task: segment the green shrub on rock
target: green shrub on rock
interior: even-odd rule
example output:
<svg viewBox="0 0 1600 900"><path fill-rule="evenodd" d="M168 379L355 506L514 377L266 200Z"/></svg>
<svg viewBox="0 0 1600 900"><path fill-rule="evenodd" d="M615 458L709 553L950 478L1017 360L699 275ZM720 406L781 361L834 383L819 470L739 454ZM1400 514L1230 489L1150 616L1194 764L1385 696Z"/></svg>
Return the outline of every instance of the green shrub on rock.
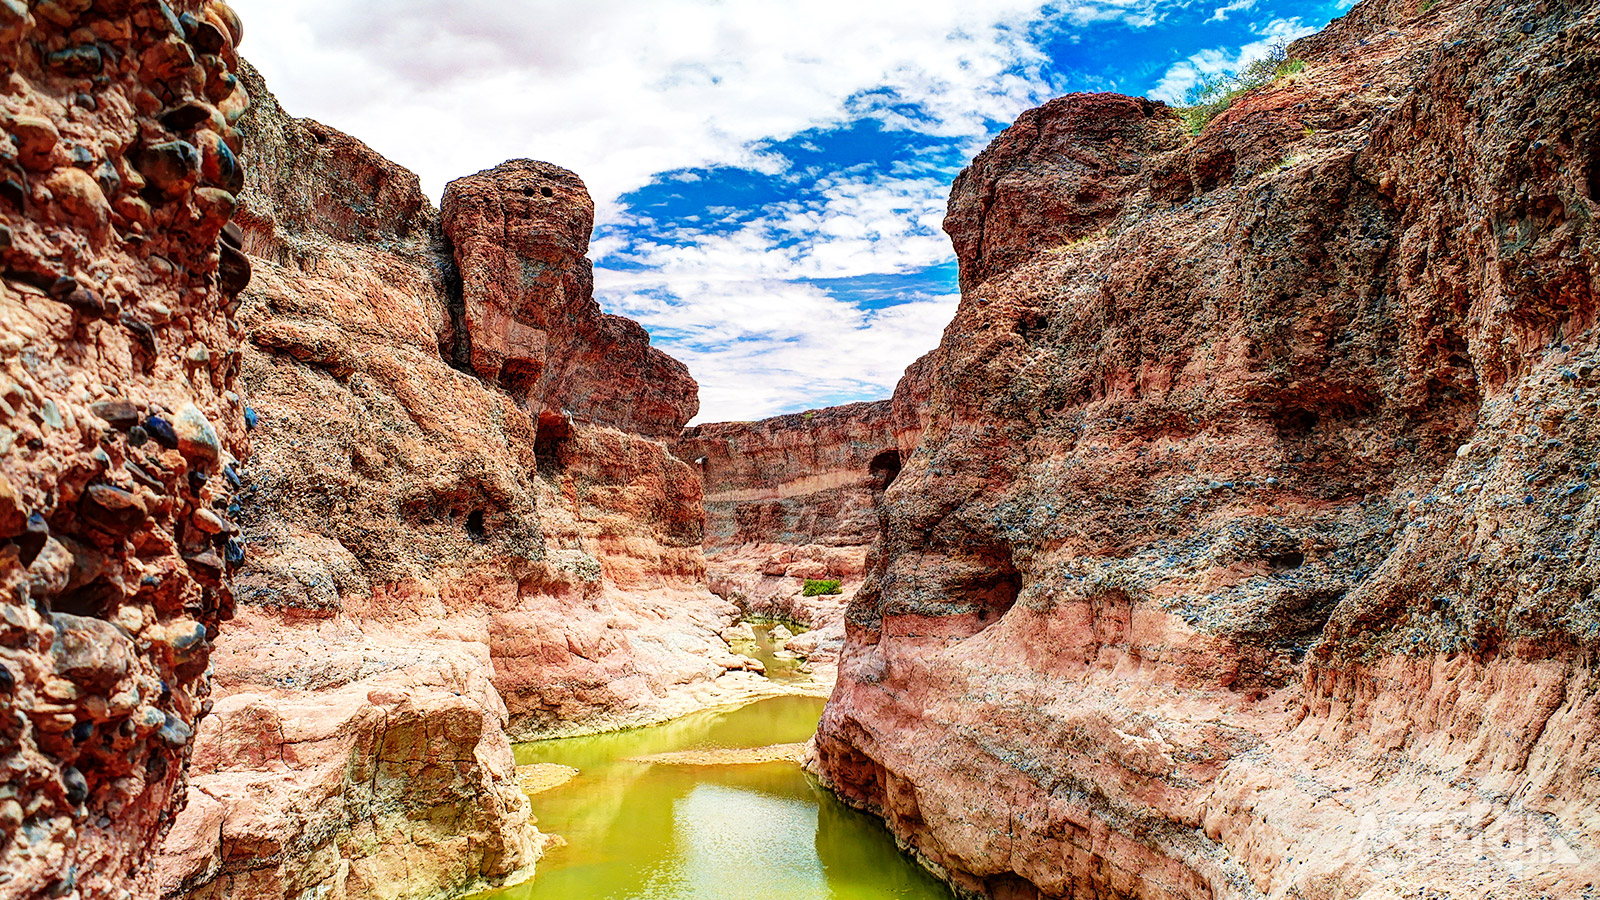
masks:
<svg viewBox="0 0 1600 900"><path fill-rule="evenodd" d="M803 595L808 597L822 595L835 595L841 593L841 582L837 580L819 580L807 579L804 586Z"/></svg>
<svg viewBox="0 0 1600 900"><path fill-rule="evenodd" d="M1185 99L1189 106L1181 111L1191 134L1197 134L1214 118L1229 108L1240 96L1271 83L1279 78L1296 74L1305 68L1304 60L1288 58L1285 44L1277 43L1269 50L1267 56L1248 64L1236 74L1229 76L1218 75L1202 80L1189 90Z"/></svg>

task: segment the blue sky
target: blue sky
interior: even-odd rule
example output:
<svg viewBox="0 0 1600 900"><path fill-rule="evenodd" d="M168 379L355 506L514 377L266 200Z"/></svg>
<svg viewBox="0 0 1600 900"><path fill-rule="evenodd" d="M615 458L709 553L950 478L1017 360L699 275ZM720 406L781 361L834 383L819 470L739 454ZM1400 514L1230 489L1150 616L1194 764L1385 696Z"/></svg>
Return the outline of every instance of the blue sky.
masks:
<svg viewBox="0 0 1600 900"><path fill-rule="evenodd" d="M1310 33L1349 8L1349 0L1101 0L956 2L952 0L589 0L581 3L487 0L233 0L247 24L242 53L260 68L287 109L348 131L417 173L435 200L449 180L521 155L561 164L583 176L596 200L596 294L605 309L641 320L659 346L686 362L701 384L702 421L746 419L889 395L905 365L936 345L957 301L954 256L940 228L950 180L1021 111L1067 91L1108 90L1179 102L1199 77L1234 70L1278 42Z"/></svg>

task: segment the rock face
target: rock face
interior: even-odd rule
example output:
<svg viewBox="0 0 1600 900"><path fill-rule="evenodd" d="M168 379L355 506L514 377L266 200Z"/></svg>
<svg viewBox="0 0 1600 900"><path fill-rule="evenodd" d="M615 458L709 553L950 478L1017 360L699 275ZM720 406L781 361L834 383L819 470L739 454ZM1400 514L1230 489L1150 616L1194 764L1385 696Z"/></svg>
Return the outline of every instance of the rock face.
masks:
<svg viewBox="0 0 1600 900"><path fill-rule="evenodd" d="M249 101L231 74L239 21L223 2L176 1L0 4L0 436L0 880L0 897L114 897L153 893L152 852L182 801L193 732L212 705L208 660L217 629L234 612L230 573L240 560L236 528L221 514L234 490L226 477L246 455L232 295L249 275L242 255L217 241L236 201L240 136L232 125Z"/></svg>
<svg viewBox="0 0 1600 900"><path fill-rule="evenodd" d="M698 387L682 363L651 347L645 330L633 320L602 313L593 298L592 264L585 257L593 224L593 204L581 180L574 173L546 163L518 159L450 184L442 201L443 232L453 249L459 280L459 297L452 297L451 359L508 391L527 408L551 421L566 417L657 438L674 437L698 409Z"/></svg>
<svg viewBox="0 0 1600 900"><path fill-rule="evenodd" d="M1112 95L1070 95L1024 115L956 180L947 223L961 261L963 300L946 341L907 383L928 391L927 432L883 499L884 533L848 615L848 645L817 742L816 767L839 794L872 811L955 885L992 897L1584 897L1600 883L1600 776L1593 660L1600 629L1594 594L1600 341L1593 330L1600 279L1600 94L1600 11L1590 4L1369 1L1288 51L1305 69L1242 98L1194 138L1165 106Z"/></svg>
<svg viewBox="0 0 1600 900"><path fill-rule="evenodd" d="M762 421L707 424L685 429L672 451L699 471L704 488L705 546L711 589L738 605L746 615L795 621L814 630L801 644L816 663L830 660L843 640L843 608L862 581L867 550L878 535L878 500L900 471L902 454L915 447L918 432L915 421L902 428L891 401L855 404L776 417ZM840 579L841 594L805 597L803 591L806 579Z"/></svg>
<svg viewBox="0 0 1600 900"><path fill-rule="evenodd" d="M704 483L706 520L705 547L714 551L752 544L823 544L835 546L866 546L878 534L872 499L874 489L880 493L899 470L901 446L890 401L854 404L751 422L705 424L686 429L673 446L674 454L696 466Z"/></svg>
<svg viewBox="0 0 1600 900"><path fill-rule="evenodd" d="M772 690L719 636L737 610L705 589L699 479L661 443L638 432L676 431L693 411L695 387L680 365L647 346L638 327L599 314L588 292L586 246L591 204L576 176L542 163L514 163L452 185L443 225L411 174L336 130L285 115L253 72L245 75L258 105L242 123L252 172L238 215L256 272L238 316L248 332L241 373L258 427L236 514L251 556L238 578L240 614L214 656L221 699L199 736L191 804L164 850L162 890L199 897L438 897L527 875L542 846L517 780L508 741L656 722L704 704ZM508 347L537 331L538 354L506 354L498 372L453 365L461 348ZM463 296L492 297L515 317L460 318ZM619 397L657 397L630 421Z"/></svg>

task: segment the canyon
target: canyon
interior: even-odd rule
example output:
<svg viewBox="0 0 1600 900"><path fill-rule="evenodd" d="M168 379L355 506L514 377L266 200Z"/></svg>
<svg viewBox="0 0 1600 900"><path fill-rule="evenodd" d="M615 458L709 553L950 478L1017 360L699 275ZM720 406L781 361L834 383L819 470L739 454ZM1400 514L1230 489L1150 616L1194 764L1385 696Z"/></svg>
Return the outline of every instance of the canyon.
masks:
<svg viewBox="0 0 1600 900"><path fill-rule="evenodd" d="M780 694L831 695L804 764L838 798L881 819L899 846L965 897L1046 898L1588 897L1600 888L1595 579L1600 260L1600 8L1561 0L1367 0L1285 52L1297 65L1197 128L1159 101L1074 93L1024 113L956 178L945 223L959 261L961 302L940 346L910 367L891 398L747 422L696 424L698 384L633 321L600 310L588 257L595 205L578 173L520 159L451 182L436 208L414 175L343 132L287 113L237 50L245 25L221 0L0 0L7 81L0 96L0 759L0 898L447 898L528 879L551 841L520 778L512 743L625 729ZM764 679L747 623L774 622L808 678ZM806 596L815 580L839 580L839 593Z"/></svg>
<svg viewBox="0 0 1600 900"><path fill-rule="evenodd" d="M844 636L844 610L862 583L868 550L879 535L878 510L883 493L899 473L902 457L915 448L921 424L915 411L884 401L816 410L758 421L704 424L685 429L672 446L674 455L695 465L703 482L705 517L704 545L710 589L739 607L741 618L776 622L807 629L786 644L806 656L811 669L830 685ZM839 581L838 593L805 595L807 581Z"/></svg>

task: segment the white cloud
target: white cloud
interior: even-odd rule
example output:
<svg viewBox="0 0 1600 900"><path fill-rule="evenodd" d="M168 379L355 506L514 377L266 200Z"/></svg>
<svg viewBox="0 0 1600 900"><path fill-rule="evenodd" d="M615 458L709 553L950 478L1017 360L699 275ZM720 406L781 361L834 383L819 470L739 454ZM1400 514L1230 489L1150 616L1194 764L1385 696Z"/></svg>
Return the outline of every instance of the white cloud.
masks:
<svg viewBox="0 0 1600 900"><path fill-rule="evenodd" d="M1215 9L1212 16L1208 21L1219 22L1225 21L1231 13L1251 10L1256 4L1256 0L1232 0L1226 4Z"/></svg>
<svg viewBox="0 0 1600 900"><path fill-rule="evenodd" d="M701 421L752 418L813 407L841 395L887 397L907 364L936 345L959 299L954 295L915 295L888 309L866 310L802 279L829 279L917 271L954 258L941 229L946 186L933 179L832 176L817 184L815 202L790 201L771 205L758 217L729 230L710 231L684 225L661 232L657 240L626 247L608 246L596 274L597 291L607 308L637 319L659 335L658 343L687 364L701 385ZM643 266L621 270L604 268L606 260Z"/></svg>
<svg viewBox="0 0 1600 900"><path fill-rule="evenodd" d="M1251 62L1265 58L1278 44L1285 44L1315 32L1316 28L1302 23L1298 17L1278 19L1251 27L1259 39L1244 45L1232 53L1219 48L1202 50L1170 67L1155 87L1148 92L1148 97L1176 105L1183 105L1190 90L1204 78L1235 73Z"/></svg>
<svg viewBox="0 0 1600 900"><path fill-rule="evenodd" d="M493 0L236 0L247 27L243 53L257 63L288 110L336 124L417 173L435 199L447 181L517 156L541 158L580 172L596 199L602 222L617 212L614 199L664 171L717 164L779 172L788 161L750 152L749 145L867 112L893 125L954 137L982 134L988 117L1008 120L1052 93L1037 73L1046 61L1028 39L1027 25L1039 18L1045 0L993 0L978 5L958 0L822 0L801 4L783 0L658 0L648 3L613 0L511 2ZM914 121L905 116L906 105L919 111Z"/></svg>
<svg viewBox="0 0 1600 900"><path fill-rule="evenodd" d="M701 410L696 422L753 419L826 405L839 397L888 397L907 365L937 345L957 306L957 295L923 296L880 310L863 310L810 284L765 280L742 281L723 279L701 282L673 281L673 291L684 291L687 296L662 298L636 294L617 297L612 305L655 328L675 331L672 354L686 363L700 384Z"/></svg>

